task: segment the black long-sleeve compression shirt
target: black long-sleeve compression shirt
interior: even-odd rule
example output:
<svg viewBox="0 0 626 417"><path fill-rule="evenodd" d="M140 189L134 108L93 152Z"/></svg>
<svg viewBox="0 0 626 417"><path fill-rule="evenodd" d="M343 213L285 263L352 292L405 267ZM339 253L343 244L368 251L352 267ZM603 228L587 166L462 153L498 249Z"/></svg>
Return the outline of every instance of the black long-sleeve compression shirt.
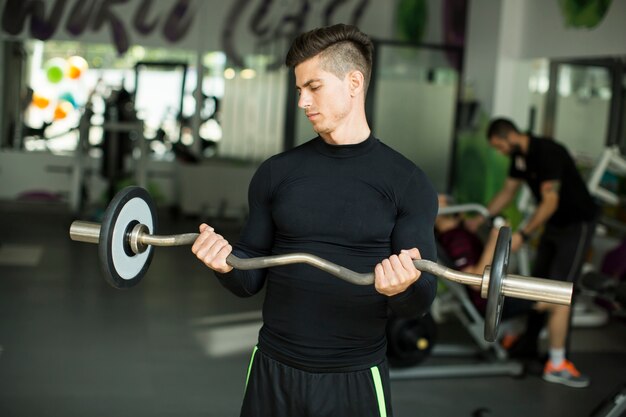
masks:
<svg viewBox="0 0 626 417"><path fill-rule="evenodd" d="M331 146L318 137L300 146L270 158L259 167L249 186L249 218L232 252L241 258L304 252L313 254L358 272L373 272L376 263L403 249L418 248L423 259L437 260L433 228L437 209L436 192L425 174L410 161L371 135L366 141L352 145ZM383 361L386 349L385 326L389 309L400 315L418 315L428 309L436 293L436 279L425 272L403 293L390 297L379 294L373 286L355 286L309 265L295 264L268 269L245 271L234 270L227 274L217 274L222 284L240 297L258 293L266 285L263 313L264 324L259 335L259 348L276 359L300 369L345 371L363 368Z"/></svg>

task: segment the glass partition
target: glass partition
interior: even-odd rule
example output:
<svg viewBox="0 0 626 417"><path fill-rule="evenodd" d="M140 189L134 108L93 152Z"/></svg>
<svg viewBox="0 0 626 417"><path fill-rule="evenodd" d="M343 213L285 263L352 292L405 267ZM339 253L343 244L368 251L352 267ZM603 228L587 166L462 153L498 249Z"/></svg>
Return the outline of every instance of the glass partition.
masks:
<svg viewBox="0 0 626 417"><path fill-rule="evenodd" d="M606 146L608 133L612 94L610 69L603 67L562 64L558 66L555 122L554 127L554 135L555 139L565 144L571 152L580 158L587 158L593 160L599 157Z"/></svg>
<svg viewBox="0 0 626 417"><path fill-rule="evenodd" d="M423 169L440 192L447 191L452 162L459 77L456 67L459 54L445 50L394 44L380 44L376 50L377 64L373 86L373 94L374 100L372 122L375 135L387 144L414 162Z"/></svg>

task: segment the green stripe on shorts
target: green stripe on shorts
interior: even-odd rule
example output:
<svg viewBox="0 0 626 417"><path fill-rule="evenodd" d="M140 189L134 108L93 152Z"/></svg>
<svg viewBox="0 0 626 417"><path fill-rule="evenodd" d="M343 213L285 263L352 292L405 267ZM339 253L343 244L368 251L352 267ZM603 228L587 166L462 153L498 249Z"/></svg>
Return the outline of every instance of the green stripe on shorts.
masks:
<svg viewBox="0 0 626 417"><path fill-rule="evenodd" d="M247 388L249 378L251 371L251 370L255 356L256 353L258 349L257 346L255 346L252 353L247 373L245 387Z"/></svg>
<svg viewBox="0 0 626 417"><path fill-rule="evenodd" d="M382 382L380 374L379 368L375 366L370 368L372 375L376 393L379 411L381 417L387 417L385 399Z"/></svg>

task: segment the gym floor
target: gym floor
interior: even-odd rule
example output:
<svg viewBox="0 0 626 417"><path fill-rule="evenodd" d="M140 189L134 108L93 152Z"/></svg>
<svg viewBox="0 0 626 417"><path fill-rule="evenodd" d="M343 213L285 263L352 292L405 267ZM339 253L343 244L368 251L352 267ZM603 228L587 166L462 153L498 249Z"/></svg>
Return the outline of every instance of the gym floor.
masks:
<svg viewBox="0 0 626 417"><path fill-rule="evenodd" d="M249 357L260 322L262 296L240 299L226 292L190 252L189 247L157 248L149 272L138 286L127 291L114 290L102 279L95 245L69 241L68 232L72 217L62 206L13 203L0 205L0 417L61 416L65 417L116 416L152 417L237 416L242 396ZM626 383L626 324L615 320L599 328L573 330L573 360L592 380L592 386L583 390L546 383L533 370L520 378L503 377L403 380L392 381L393 403L396 417L423 416L535 416L588 416ZM199 221L195 219L173 219L166 213L159 213L159 234L194 232ZM214 226L226 236L235 240L240 226L237 222L219 222ZM440 329L440 333L455 332L454 325Z"/></svg>

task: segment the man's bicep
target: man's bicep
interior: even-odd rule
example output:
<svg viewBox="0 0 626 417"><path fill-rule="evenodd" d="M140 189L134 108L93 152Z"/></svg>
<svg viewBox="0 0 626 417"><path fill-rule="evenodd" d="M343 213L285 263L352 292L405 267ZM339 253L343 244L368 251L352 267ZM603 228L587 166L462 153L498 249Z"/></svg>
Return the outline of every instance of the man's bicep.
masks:
<svg viewBox="0 0 626 417"><path fill-rule="evenodd" d="M438 208L437 195L432 185L424 174L413 177L403 196L401 205L398 209L398 215L391 239L392 253L397 253L401 250L416 247L420 252L422 259L436 260L436 248L434 234L434 224Z"/></svg>
<svg viewBox="0 0 626 417"><path fill-rule="evenodd" d="M242 230L239 241L235 246L244 251L251 257L268 255L273 244L275 226L273 221L271 205L271 182L269 170L269 163L265 162L257 171L251 181L248 192L249 211L247 220Z"/></svg>
<svg viewBox="0 0 626 417"><path fill-rule="evenodd" d="M546 180L541 183L540 188L541 193L543 197L555 196L558 197L560 190L561 184L560 180Z"/></svg>

